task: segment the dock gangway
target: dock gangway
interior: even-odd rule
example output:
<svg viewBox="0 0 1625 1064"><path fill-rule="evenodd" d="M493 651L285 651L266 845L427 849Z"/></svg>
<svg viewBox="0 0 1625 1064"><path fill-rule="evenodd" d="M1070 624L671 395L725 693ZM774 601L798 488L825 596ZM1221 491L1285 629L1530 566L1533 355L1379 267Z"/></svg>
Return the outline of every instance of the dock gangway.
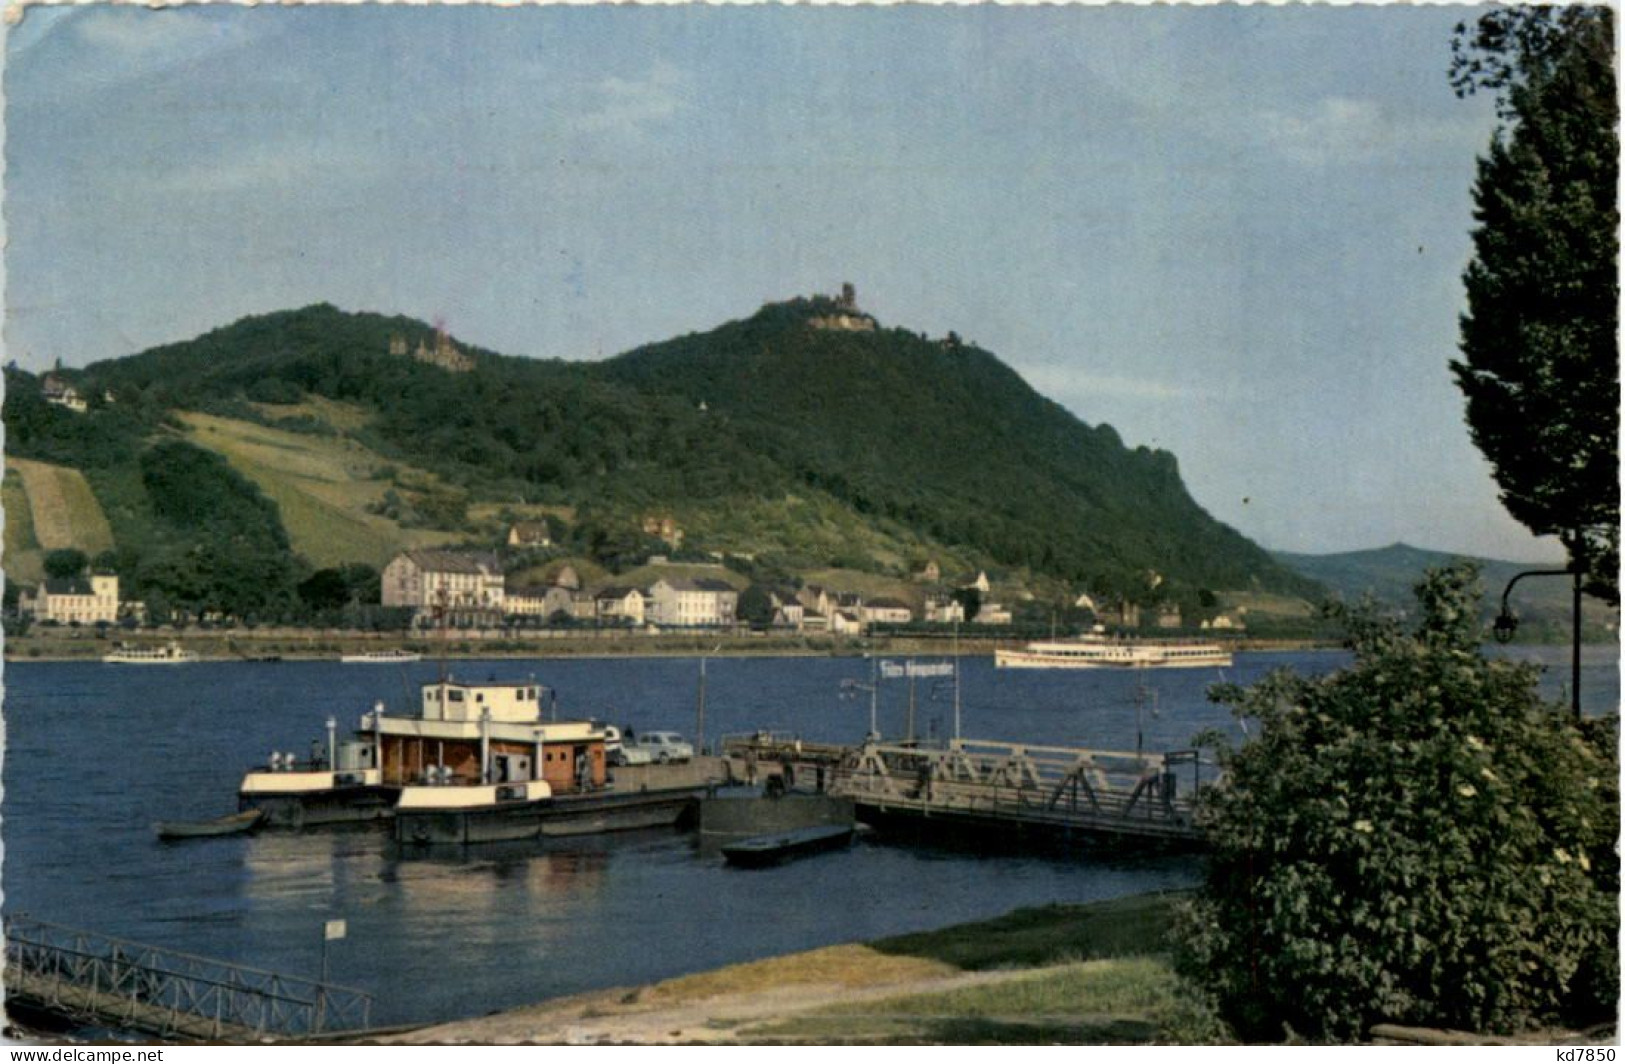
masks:
<svg viewBox="0 0 1625 1064"><path fill-rule="evenodd" d="M937 745L873 742L851 749L835 770L829 788L831 794L853 800L860 818L943 828L990 829L1012 837L1045 835L1200 846L1204 837L1195 815L1204 788L1213 784L1217 771L1193 749L1154 754L964 739Z"/></svg>
<svg viewBox="0 0 1625 1064"><path fill-rule="evenodd" d="M170 950L41 921L17 913L4 918L5 956L4 984L9 1007L23 1006L83 1024L143 1033L166 1039L237 1042L270 1042L317 1038L369 1027L372 997L361 990Z"/></svg>

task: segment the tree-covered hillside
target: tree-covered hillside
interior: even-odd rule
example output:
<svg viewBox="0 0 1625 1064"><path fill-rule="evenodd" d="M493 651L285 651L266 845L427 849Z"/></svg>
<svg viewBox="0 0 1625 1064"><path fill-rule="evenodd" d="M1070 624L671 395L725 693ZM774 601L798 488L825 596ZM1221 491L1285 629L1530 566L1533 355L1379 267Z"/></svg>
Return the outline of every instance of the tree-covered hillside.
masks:
<svg viewBox="0 0 1625 1064"><path fill-rule="evenodd" d="M195 411L306 432L343 434L382 459L431 474L435 481L398 507L454 531L474 504L557 506L576 515L566 535L585 554L609 561L660 548L637 528L643 515L668 512L694 532L685 548L767 556L783 569L840 566L894 571L919 558L1029 572L1040 579L1143 599L1243 588L1314 595L1314 585L1202 511L1185 490L1172 454L1125 447L1110 426L1090 427L1039 394L986 350L894 329L851 331L813 327L836 303L814 298L769 305L749 318L592 364L524 359L464 348L473 370L454 373L400 353L436 342L435 329L411 319L344 312L326 304L245 319L197 338L59 374L93 400L88 414L74 414L41 402L37 378L12 372L5 409L14 454L90 469L106 467L97 494L140 494L114 483L113 470L132 471L153 441L193 429L173 412ZM312 396L361 413L342 428L310 416ZM117 532L119 498L102 499Z"/></svg>
<svg viewBox="0 0 1625 1064"><path fill-rule="evenodd" d="M810 328L807 320L835 312L830 300L799 300L768 306L753 317L712 331L644 347L594 368L599 375L649 394L680 397L693 407L704 403L710 422L760 448L795 481L823 488L864 514L879 514L924 531L939 542L969 545L1004 565L1021 566L1128 594L1141 591L1150 571L1193 586L1309 591L1310 582L1281 571L1262 550L1200 509L1180 481L1176 459L1168 452L1126 448L1111 426L1090 427L1034 390L992 354L954 339L936 341L903 330L847 331Z"/></svg>

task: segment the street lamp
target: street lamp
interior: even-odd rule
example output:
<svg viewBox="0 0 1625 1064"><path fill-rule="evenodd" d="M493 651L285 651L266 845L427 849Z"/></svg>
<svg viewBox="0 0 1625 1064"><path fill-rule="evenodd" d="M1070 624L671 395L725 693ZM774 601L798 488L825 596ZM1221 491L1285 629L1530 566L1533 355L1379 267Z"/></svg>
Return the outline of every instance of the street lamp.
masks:
<svg viewBox="0 0 1625 1064"><path fill-rule="evenodd" d="M1509 643L1515 636L1519 622L1509 605L1509 597L1516 584L1527 576L1571 576L1573 585L1572 602L1572 657L1571 712L1576 721L1580 720L1581 652L1581 605L1583 568L1576 564L1561 570L1529 570L1514 575L1503 591L1500 612L1493 623L1494 638L1502 644Z"/></svg>

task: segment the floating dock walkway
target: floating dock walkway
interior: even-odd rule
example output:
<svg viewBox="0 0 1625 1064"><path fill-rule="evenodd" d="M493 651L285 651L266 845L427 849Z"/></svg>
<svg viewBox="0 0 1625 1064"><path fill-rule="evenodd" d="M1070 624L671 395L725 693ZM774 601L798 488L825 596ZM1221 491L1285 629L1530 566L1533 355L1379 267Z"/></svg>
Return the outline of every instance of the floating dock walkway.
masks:
<svg viewBox="0 0 1625 1064"><path fill-rule="evenodd" d="M975 740L951 740L940 744L869 742L857 747L802 743L767 734L728 742L724 751L733 759L753 758L764 773L789 768L794 780L807 782L814 771L830 795L852 801L858 819L879 828L946 833L995 833L1005 841L1096 841L1149 844L1179 848L1201 846L1205 840L1194 814L1203 788L1216 782L1217 770L1193 749L1155 754Z"/></svg>
<svg viewBox="0 0 1625 1064"><path fill-rule="evenodd" d="M5 918L5 987L7 1011L40 1013L77 1023L186 1041L271 1042L312 1039L367 1029L372 1001L365 991L288 976L15 916Z"/></svg>

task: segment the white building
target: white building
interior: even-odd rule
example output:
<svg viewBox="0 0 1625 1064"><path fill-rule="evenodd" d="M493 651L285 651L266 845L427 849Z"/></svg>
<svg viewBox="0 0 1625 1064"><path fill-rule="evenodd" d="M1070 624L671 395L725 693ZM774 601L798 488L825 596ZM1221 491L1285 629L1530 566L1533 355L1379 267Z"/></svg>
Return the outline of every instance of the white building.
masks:
<svg viewBox="0 0 1625 1064"><path fill-rule="evenodd" d="M75 413L85 413L88 409L88 404L71 385L52 374L47 374L42 384L42 393L46 402L69 410Z"/></svg>
<svg viewBox="0 0 1625 1064"><path fill-rule="evenodd" d="M383 606L410 607L423 611L441 607L454 612L480 611L505 612L506 596L504 576L497 555L487 552L459 552L439 550L415 550L400 554L385 567L381 576L381 602Z"/></svg>
<svg viewBox="0 0 1625 1064"><path fill-rule="evenodd" d="M913 621L913 611L906 603L896 599L883 597L870 600L864 603L858 611L860 619L866 624L880 623L891 624L905 624Z"/></svg>
<svg viewBox="0 0 1625 1064"><path fill-rule="evenodd" d="M974 619L974 623L986 625L1010 625L1013 620L1013 614L1008 608L997 602L987 602L982 604Z"/></svg>
<svg viewBox="0 0 1625 1064"><path fill-rule="evenodd" d="M119 579L114 575L93 575L89 578L47 579L31 596L19 597L19 609L34 616L36 620L48 620L66 624L74 622L87 625L103 622L111 624L118 620L120 614Z"/></svg>
<svg viewBox="0 0 1625 1064"><path fill-rule="evenodd" d="M836 610L830 615L829 626L831 633L839 635L861 635L864 627L862 620L855 612L844 610Z"/></svg>
<svg viewBox="0 0 1625 1064"><path fill-rule="evenodd" d="M929 623L949 624L956 623L963 624L965 620L965 612L963 604L949 595L933 595L926 598L924 609L924 620Z"/></svg>
<svg viewBox="0 0 1625 1064"><path fill-rule="evenodd" d="M802 630L807 608L791 593L774 591L770 593L770 602L774 610L772 627Z"/></svg>
<svg viewBox="0 0 1625 1064"><path fill-rule="evenodd" d="M504 612L510 616L532 616L549 618L560 612L570 614L572 610L573 593L568 589L557 586L538 587L529 586L520 588L510 588L504 594Z"/></svg>
<svg viewBox="0 0 1625 1064"><path fill-rule="evenodd" d="M594 595L597 619L602 622L628 621L637 626L645 624L647 600L643 592L635 587L606 587Z"/></svg>
<svg viewBox="0 0 1625 1064"><path fill-rule="evenodd" d="M730 585L720 580L675 578L659 580L648 588L646 614L650 622L664 626L684 627L693 626L725 626L735 624L738 592Z"/></svg>

